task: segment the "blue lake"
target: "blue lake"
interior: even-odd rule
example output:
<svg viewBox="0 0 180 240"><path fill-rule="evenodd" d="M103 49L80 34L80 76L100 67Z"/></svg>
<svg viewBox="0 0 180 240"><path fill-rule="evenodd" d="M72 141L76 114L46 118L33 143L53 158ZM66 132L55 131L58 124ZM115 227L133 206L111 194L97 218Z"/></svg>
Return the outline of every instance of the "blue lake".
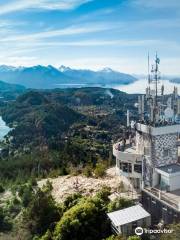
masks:
<svg viewBox="0 0 180 240"><path fill-rule="evenodd" d="M5 135L12 129L10 128L9 128L3 120L1 116L0 117L0 140L2 140Z"/></svg>

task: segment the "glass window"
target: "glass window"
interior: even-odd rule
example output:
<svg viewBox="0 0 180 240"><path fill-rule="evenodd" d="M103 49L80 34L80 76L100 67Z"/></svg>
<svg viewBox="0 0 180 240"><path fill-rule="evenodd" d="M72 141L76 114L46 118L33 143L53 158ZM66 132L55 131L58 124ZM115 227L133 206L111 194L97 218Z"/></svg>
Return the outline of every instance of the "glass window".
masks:
<svg viewBox="0 0 180 240"><path fill-rule="evenodd" d="M121 170L124 172L131 173L132 171L132 167L131 163L121 163Z"/></svg>
<svg viewBox="0 0 180 240"><path fill-rule="evenodd" d="M142 171L142 165L136 164L134 164L134 171L138 173L141 173Z"/></svg>

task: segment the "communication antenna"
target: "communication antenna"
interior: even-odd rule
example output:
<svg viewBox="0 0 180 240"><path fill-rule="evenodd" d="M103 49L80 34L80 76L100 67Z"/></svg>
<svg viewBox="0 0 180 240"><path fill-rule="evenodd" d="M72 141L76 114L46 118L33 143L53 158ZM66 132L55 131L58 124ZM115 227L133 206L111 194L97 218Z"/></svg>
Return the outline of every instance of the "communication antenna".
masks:
<svg viewBox="0 0 180 240"><path fill-rule="evenodd" d="M156 53L155 66L154 74L155 72L155 92L156 100L155 103L157 108L157 104L158 90L158 85L159 77L158 72L159 74L158 65L160 62L160 60L157 55L157 51Z"/></svg>
<svg viewBox="0 0 180 240"><path fill-rule="evenodd" d="M177 114L180 115L180 99L178 97L177 102Z"/></svg>
<svg viewBox="0 0 180 240"><path fill-rule="evenodd" d="M164 85L162 85L161 88L161 94L163 97L164 93Z"/></svg>
<svg viewBox="0 0 180 240"><path fill-rule="evenodd" d="M141 117L141 120L144 120L144 95L140 96L138 96L138 112Z"/></svg>
<svg viewBox="0 0 180 240"><path fill-rule="evenodd" d="M148 53L148 83L150 86L150 73L149 60L149 51Z"/></svg>
<svg viewBox="0 0 180 240"><path fill-rule="evenodd" d="M141 105L142 112L142 120L144 120L144 95L142 95L142 102L141 100L142 106Z"/></svg>
<svg viewBox="0 0 180 240"><path fill-rule="evenodd" d="M127 111L127 127L131 126L130 125L130 113L128 109Z"/></svg>
<svg viewBox="0 0 180 240"><path fill-rule="evenodd" d="M141 96L138 96L138 112L140 116L142 114L142 110L141 105L142 107L141 100Z"/></svg>

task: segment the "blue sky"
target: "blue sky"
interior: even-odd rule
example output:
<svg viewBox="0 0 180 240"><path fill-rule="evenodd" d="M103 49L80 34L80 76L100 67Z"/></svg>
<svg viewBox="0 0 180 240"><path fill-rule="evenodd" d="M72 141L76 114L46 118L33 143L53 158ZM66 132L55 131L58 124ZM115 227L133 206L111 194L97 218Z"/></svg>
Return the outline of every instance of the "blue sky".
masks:
<svg viewBox="0 0 180 240"><path fill-rule="evenodd" d="M0 0L0 64L32 66L37 64L58 66L63 65L78 68L100 69L105 67L109 67L123 72L134 73L146 73L147 65L147 55L149 51L152 58L157 50L161 59L161 71L166 74L180 74L180 0L90 0Z"/></svg>

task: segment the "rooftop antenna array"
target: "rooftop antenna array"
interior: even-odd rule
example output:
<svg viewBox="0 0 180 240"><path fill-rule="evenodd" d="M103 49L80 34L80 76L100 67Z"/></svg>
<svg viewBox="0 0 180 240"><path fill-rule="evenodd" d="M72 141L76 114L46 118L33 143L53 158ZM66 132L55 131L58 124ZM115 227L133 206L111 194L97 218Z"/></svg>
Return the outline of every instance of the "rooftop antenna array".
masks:
<svg viewBox="0 0 180 240"><path fill-rule="evenodd" d="M178 96L178 91L177 87L174 87L174 90L172 94L167 98L164 94L164 85L160 83L160 73L159 68L160 60L156 52L155 58L155 62L152 66L151 71L150 70L149 52L148 55L148 86L146 89L146 96L147 104L148 112L147 110L148 119L153 125L160 122L164 121L171 122L180 122L180 100ZM138 100L139 110L139 114L144 115L144 106L143 97L141 100L140 96ZM165 99L167 99L167 101L165 104ZM140 118L143 119L143 117Z"/></svg>
<svg viewBox="0 0 180 240"><path fill-rule="evenodd" d="M140 96L138 96L138 112L140 116L141 120L144 120L144 95Z"/></svg>
<svg viewBox="0 0 180 240"><path fill-rule="evenodd" d="M161 104L158 102L159 98L159 92L160 92L162 97L164 94L164 88L165 87L161 86L161 90L159 91L160 75L159 67L160 61L159 57L158 56L156 52L155 60L155 64L152 65L151 71L150 72L149 54L148 52L148 87L146 90L146 95L147 103L149 110L149 120L153 123L154 123L160 119L161 108Z"/></svg>

